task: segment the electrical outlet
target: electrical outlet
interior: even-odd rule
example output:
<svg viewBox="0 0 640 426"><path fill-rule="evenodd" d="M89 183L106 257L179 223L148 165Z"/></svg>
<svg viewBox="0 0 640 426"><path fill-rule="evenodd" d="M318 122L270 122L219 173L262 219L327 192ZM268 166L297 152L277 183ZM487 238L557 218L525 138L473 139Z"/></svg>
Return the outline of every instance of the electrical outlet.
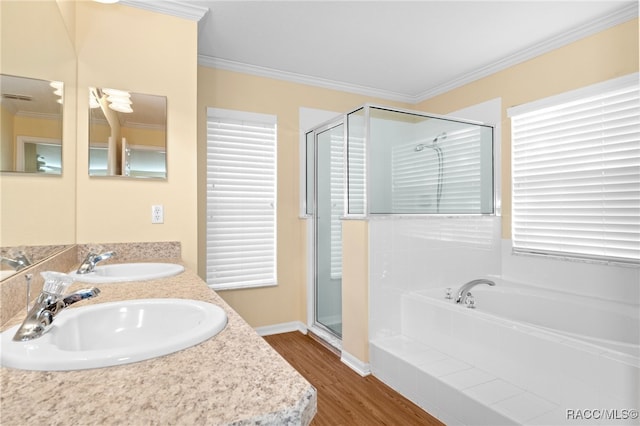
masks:
<svg viewBox="0 0 640 426"><path fill-rule="evenodd" d="M163 205L152 205L151 210L151 223L154 224L162 224L164 221L164 216Z"/></svg>

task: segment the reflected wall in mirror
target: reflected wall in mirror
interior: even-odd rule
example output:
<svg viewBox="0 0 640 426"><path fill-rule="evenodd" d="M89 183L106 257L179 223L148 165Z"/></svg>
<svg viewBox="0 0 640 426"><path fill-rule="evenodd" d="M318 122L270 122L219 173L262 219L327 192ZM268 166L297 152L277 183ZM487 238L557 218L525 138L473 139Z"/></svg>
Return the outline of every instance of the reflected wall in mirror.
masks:
<svg viewBox="0 0 640 426"><path fill-rule="evenodd" d="M163 96L135 93L117 89L89 87L90 120L89 127L89 176L118 176L167 179L166 143L167 99Z"/></svg>
<svg viewBox="0 0 640 426"><path fill-rule="evenodd" d="M63 83L59 82L0 74L0 120L1 124L0 139L0 171L58 175L62 174L62 122Z"/></svg>

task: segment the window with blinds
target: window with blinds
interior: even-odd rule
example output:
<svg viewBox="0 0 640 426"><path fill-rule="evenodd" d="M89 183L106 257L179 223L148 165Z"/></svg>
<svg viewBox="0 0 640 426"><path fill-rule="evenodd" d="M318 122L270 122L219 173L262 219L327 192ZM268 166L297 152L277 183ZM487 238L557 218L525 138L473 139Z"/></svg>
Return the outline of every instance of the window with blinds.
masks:
<svg viewBox="0 0 640 426"><path fill-rule="evenodd" d="M638 73L547 99L509 109L512 125L512 173L513 177L512 226L513 247L515 252L542 254L636 264L640 263L640 107Z"/></svg>
<svg viewBox="0 0 640 426"><path fill-rule="evenodd" d="M226 289L276 285L276 148L277 120L276 116L210 108L207 112L207 237L207 284L214 289Z"/></svg>
<svg viewBox="0 0 640 426"><path fill-rule="evenodd" d="M342 276L342 223L341 219L344 214L344 146L343 126L341 124L338 128L339 133L331 131L330 142L330 215L331 229L330 242L331 259L330 266L330 274L332 279L340 279Z"/></svg>

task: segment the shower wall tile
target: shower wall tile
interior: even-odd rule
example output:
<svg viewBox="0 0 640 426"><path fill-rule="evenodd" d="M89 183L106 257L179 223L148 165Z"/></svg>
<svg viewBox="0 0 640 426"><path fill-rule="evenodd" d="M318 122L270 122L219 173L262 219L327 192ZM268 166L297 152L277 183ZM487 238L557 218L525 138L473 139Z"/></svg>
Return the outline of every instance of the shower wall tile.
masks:
<svg viewBox="0 0 640 426"><path fill-rule="evenodd" d="M623 405L621 408L631 408L640 409L640 367L609 358L600 356L599 369L595 374L601 389L611 389L615 393L609 394L603 394L601 397L615 399L621 401Z"/></svg>
<svg viewBox="0 0 640 426"><path fill-rule="evenodd" d="M640 268L604 264L582 261L571 261L542 256L519 255L512 253L512 240L502 240L502 275L504 279L547 289L620 302L640 305Z"/></svg>
<svg viewBox="0 0 640 426"><path fill-rule="evenodd" d="M369 335L370 339L375 339L381 337L385 337L400 334L401 330L401 296L403 292L395 288L384 285L378 285L377 291L369 293L369 310L370 314L369 323Z"/></svg>
<svg viewBox="0 0 640 426"><path fill-rule="evenodd" d="M370 332L372 336L392 330L400 331L400 303L399 298L402 294L440 287L456 287L472 279L480 277L499 274L501 261L500 236L500 217L450 218L386 216L369 218L370 314Z"/></svg>
<svg viewBox="0 0 640 426"><path fill-rule="evenodd" d="M466 393L475 399L487 405L493 404L508 398L513 397L524 392L522 389L500 379L496 379L472 387L467 390Z"/></svg>
<svg viewBox="0 0 640 426"><path fill-rule="evenodd" d="M523 423L550 412L557 408L557 406L546 400L530 393L524 393L504 400L494 405L499 411L513 418L519 422Z"/></svg>

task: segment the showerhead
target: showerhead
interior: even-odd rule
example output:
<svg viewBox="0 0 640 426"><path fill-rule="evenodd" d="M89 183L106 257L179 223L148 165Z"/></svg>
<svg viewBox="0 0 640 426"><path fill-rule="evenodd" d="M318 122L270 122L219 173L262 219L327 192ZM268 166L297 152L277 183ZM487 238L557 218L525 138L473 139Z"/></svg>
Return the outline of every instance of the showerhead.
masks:
<svg viewBox="0 0 640 426"><path fill-rule="evenodd" d="M426 148L440 149L436 147L435 146L436 143L441 140L446 139L447 135L446 132L442 132L442 133L438 135L434 138L430 144L424 144L422 143L417 145L414 149L414 151L418 152L422 151Z"/></svg>
<svg viewBox="0 0 640 426"><path fill-rule="evenodd" d="M447 135L446 132L443 132L437 136L433 139L432 143L435 143L442 139L446 139Z"/></svg>

